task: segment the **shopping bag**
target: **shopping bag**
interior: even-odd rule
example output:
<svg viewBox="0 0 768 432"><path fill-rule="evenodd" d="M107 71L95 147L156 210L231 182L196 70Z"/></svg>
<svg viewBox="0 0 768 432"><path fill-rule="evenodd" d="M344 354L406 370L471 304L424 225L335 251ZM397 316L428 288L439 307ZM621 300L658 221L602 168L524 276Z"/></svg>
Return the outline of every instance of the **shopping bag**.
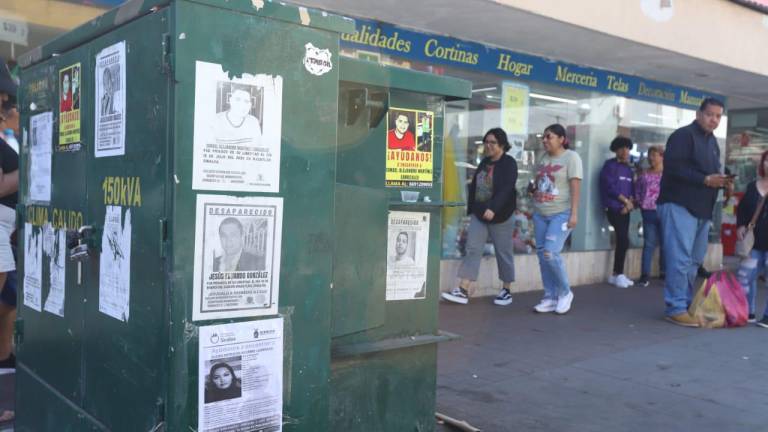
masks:
<svg viewBox="0 0 768 432"><path fill-rule="evenodd" d="M696 319L701 327L708 328L717 328L725 326L726 322L726 318L725 313L720 296L715 284L713 277L704 281L693 299L688 311L691 316Z"/></svg>
<svg viewBox="0 0 768 432"><path fill-rule="evenodd" d="M742 238L737 240L734 251L734 255L741 258L749 258L755 242L754 232L752 228L748 227L747 228Z"/></svg>
<svg viewBox="0 0 768 432"><path fill-rule="evenodd" d="M724 270L716 272L712 277L717 277L716 284L722 303L725 314L727 327L738 327L745 326L748 321L748 304L745 292L735 276L729 271Z"/></svg>
<svg viewBox="0 0 768 432"><path fill-rule="evenodd" d="M746 325L748 317L748 309L747 300L741 285L733 274L728 271L724 270L715 272L704 282L694 298L689 308L689 313L698 321L700 326L705 328L738 327Z"/></svg>

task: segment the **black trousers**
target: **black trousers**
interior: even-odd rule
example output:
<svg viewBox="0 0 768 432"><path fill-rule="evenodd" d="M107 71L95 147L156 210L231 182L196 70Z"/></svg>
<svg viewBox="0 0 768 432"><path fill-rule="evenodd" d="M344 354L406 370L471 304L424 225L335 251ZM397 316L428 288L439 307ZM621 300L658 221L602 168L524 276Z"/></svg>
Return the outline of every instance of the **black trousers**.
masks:
<svg viewBox="0 0 768 432"><path fill-rule="evenodd" d="M614 229L616 237L616 246L615 250L613 272L618 275L624 273L624 268L626 253L629 247L629 235L630 213L622 214L618 211L610 210L611 209L605 211L610 224Z"/></svg>

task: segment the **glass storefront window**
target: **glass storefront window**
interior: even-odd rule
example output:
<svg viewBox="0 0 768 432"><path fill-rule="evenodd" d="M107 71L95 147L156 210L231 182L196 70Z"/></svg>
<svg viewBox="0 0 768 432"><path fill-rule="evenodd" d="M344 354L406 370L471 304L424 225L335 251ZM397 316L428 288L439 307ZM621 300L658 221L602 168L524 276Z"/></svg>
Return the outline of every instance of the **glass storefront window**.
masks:
<svg viewBox="0 0 768 432"><path fill-rule="evenodd" d="M527 96L524 106L515 108L515 114L528 116L524 121L515 123L518 130L508 132L513 147L510 152L518 162L518 210L514 216L516 223L514 242L515 254L535 253L533 240L532 203L526 193L528 182L533 178L535 165L542 153L541 134L549 124L559 123L566 127L572 149L579 153L585 166L581 194L579 223L566 245L566 250L575 251L605 250L614 247L614 235L601 206L598 181L599 173L605 161L614 155L609 149L610 142L619 135L631 138L635 144L632 150L632 163L638 173L647 167L647 151L652 146L664 146L669 135L676 129L692 122L695 118L695 110L536 82L514 82L496 75L459 68L431 65L378 54L365 53L368 60L466 79L474 83L471 101L448 103L446 117L446 141L445 178L446 201L466 201L466 187L483 156L482 137L488 129L502 125L505 107L502 100L504 86L523 88ZM459 258L463 255L464 231L468 223L465 207L445 210L443 258ZM632 247L642 247L642 224L639 212L632 212L630 238ZM715 134L724 150L728 121L725 117ZM710 238L715 242L719 237L719 228L713 228ZM344 50L343 55L357 56L356 50ZM716 211L714 227L719 227L720 212ZM488 244L485 253L493 255L492 245Z"/></svg>

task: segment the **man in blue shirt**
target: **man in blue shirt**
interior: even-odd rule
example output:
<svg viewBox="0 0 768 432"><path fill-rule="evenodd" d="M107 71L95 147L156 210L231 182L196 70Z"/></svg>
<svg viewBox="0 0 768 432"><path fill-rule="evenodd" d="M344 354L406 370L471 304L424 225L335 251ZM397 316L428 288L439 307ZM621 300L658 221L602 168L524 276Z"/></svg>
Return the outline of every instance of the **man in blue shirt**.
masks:
<svg viewBox="0 0 768 432"><path fill-rule="evenodd" d="M691 327L698 327L697 321L689 315L687 309L691 302L697 270L706 255L708 234L719 189L732 186L732 178L720 173L720 150L713 132L718 126L724 111L724 104L715 98L707 98L701 103L694 122L673 132L667 141L658 207L664 239L664 255L666 267L665 289L666 319L676 324Z"/></svg>

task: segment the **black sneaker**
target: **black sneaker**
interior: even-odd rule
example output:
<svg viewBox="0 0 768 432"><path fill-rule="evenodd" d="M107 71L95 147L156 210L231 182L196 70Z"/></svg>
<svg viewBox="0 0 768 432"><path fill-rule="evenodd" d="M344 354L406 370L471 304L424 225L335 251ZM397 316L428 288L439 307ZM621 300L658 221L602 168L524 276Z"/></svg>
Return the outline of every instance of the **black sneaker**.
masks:
<svg viewBox="0 0 768 432"><path fill-rule="evenodd" d="M751 312L748 316L748 323L756 323L756 318L755 314L751 314Z"/></svg>
<svg viewBox="0 0 768 432"><path fill-rule="evenodd" d="M756 322L756 325L760 327L767 328L768 328L768 314L765 314L761 320Z"/></svg>
<svg viewBox="0 0 768 432"><path fill-rule="evenodd" d="M635 283L639 286L646 287L648 286L650 282L647 276L645 275L641 275L640 279Z"/></svg>
<svg viewBox="0 0 768 432"><path fill-rule="evenodd" d="M468 295L467 291L459 287L455 287L451 292L443 292L441 295L442 298L451 302L462 304L468 304Z"/></svg>
<svg viewBox="0 0 768 432"><path fill-rule="evenodd" d="M502 288L499 294L495 297L494 302L495 305L505 306L510 305L513 301L512 295L507 288Z"/></svg>
<svg viewBox="0 0 768 432"><path fill-rule="evenodd" d="M6 359L2 360L0 360L0 369L15 369L16 364L16 360L15 356L12 352Z"/></svg>

